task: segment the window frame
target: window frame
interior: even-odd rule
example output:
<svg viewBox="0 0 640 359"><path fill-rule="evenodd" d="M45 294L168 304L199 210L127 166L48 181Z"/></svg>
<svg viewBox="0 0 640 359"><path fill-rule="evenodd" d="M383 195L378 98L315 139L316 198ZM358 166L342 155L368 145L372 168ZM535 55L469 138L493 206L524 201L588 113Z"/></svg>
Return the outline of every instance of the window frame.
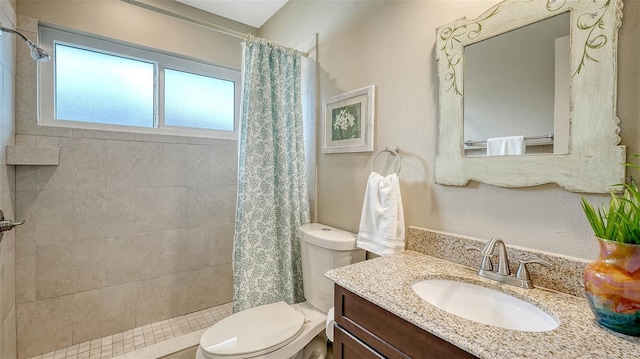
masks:
<svg viewBox="0 0 640 359"><path fill-rule="evenodd" d="M37 123L41 126L72 128L95 130L196 137L227 139L238 139L239 123L241 76L240 71L234 70L173 54L166 53L136 45L105 39L48 26L40 25L39 30L39 45L52 56L52 60L39 65L38 88L38 106ZM144 127L55 119L55 48L56 44L64 45L96 52L154 64L154 122L153 127ZM233 131L207 129L191 127L167 126L164 120L164 98L165 94L164 83L164 72L165 68L234 82L234 118Z"/></svg>

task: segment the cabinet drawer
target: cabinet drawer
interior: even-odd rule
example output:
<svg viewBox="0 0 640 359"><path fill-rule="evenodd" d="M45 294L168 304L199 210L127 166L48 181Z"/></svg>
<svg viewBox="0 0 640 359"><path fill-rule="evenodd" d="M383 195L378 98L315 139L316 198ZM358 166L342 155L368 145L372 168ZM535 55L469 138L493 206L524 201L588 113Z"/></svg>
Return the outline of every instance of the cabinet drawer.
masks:
<svg viewBox="0 0 640 359"><path fill-rule="evenodd" d="M333 351L334 359L384 359L384 357L379 354L344 330L336 325L334 328L334 340Z"/></svg>
<svg viewBox="0 0 640 359"><path fill-rule="evenodd" d="M335 298L335 322L346 331L368 345L386 358L415 358L470 359L477 358L469 353L433 335L368 301L335 284L334 294Z"/></svg>

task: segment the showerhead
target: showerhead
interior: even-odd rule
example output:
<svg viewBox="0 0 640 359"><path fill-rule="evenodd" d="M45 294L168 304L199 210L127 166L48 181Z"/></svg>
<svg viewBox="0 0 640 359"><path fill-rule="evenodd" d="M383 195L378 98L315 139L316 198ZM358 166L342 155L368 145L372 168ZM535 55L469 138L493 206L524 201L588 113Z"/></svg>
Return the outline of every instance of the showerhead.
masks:
<svg viewBox="0 0 640 359"><path fill-rule="evenodd" d="M8 28L2 27L2 24L0 24L0 31L12 33L17 35L21 37L25 41L27 45L30 49L32 59L37 62L44 62L50 60L50 55L46 51L39 47L25 36L19 32Z"/></svg>
<svg viewBox="0 0 640 359"><path fill-rule="evenodd" d="M32 41L28 40L27 39L27 44L30 49L31 56L34 61L39 62L45 62L51 59L50 55L43 49L35 45Z"/></svg>

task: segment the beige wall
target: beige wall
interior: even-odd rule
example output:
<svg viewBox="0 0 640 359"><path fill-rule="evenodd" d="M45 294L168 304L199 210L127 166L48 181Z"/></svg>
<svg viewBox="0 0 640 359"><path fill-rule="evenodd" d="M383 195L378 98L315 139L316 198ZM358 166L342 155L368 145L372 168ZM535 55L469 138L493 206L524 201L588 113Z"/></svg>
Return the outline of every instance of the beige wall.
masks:
<svg viewBox="0 0 640 359"><path fill-rule="evenodd" d="M16 143L28 146L51 146L60 148L60 164L56 166L16 166L16 215L28 222L18 230L16 296L18 358L24 358L123 331L146 324L232 301L231 257L235 208L237 141L43 127L36 126L36 64L30 59L26 46L17 48L18 57L16 91ZM92 1L18 1L19 27L30 38L37 38L37 20L176 53L239 69L241 64L240 40L173 19L114 0ZM256 29L179 7L183 11L247 33Z"/></svg>
<svg viewBox="0 0 640 359"><path fill-rule="evenodd" d="M0 38L0 90L0 207L7 219L15 219L15 166L6 165L6 145L15 143L15 94L14 90L16 73L15 66L15 49L17 37L4 32ZM15 276L16 272L15 257L15 230L5 232L0 247L0 358L9 359L16 357L16 317L15 294ZM8 1L0 0L0 21L4 27L15 28L16 16L14 8Z"/></svg>
<svg viewBox="0 0 640 359"><path fill-rule="evenodd" d="M377 149L394 144L399 144L403 160L401 183L406 224L419 226L487 240L494 236L502 237L508 244L586 259L593 258L597 253L597 247L580 207L580 194L569 193L552 184L522 189L500 188L474 182L464 188L443 186L434 184L434 168L437 140L438 112L438 83L434 48L436 28L464 16L474 18L498 1L468 1L462 0L430 1L311 1L293 0L260 29L258 35L292 47L314 33L318 33L319 98L323 99L368 85L377 85L377 111L375 143ZM318 222L357 232L365 185L373 153L323 155L318 149ZM622 137L629 154L640 153L639 120L640 115L639 46L640 1L626 1L619 45L618 114L622 121ZM607 198L601 195L586 195L591 202L599 202Z"/></svg>
<svg viewBox="0 0 640 359"><path fill-rule="evenodd" d="M160 14L117 0L64 1L54 0L18 0L17 13L21 16L28 16L49 24L57 25L110 38L183 55L240 70L241 62L240 39L221 34L206 28L190 24L184 21ZM257 34L255 28L195 9L173 1L161 0L141 0L158 7L222 26L244 33Z"/></svg>

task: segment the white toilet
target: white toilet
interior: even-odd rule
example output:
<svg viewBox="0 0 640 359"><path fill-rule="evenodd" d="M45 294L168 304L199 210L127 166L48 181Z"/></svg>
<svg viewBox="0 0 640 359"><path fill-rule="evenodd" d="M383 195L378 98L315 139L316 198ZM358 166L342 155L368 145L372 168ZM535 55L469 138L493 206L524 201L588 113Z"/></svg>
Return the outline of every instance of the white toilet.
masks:
<svg viewBox="0 0 640 359"><path fill-rule="evenodd" d="M303 273L303 283L306 302L291 305L281 302L255 307L232 315L215 324L202 335L196 357L198 359L243 359L247 358L264 359L279 359L311 357L320 359L324 358L324 353L317 353L324 348L325 340L313 339L325 330L327 319L327 313L333 305L333 282L323 276L329 270L364 260L366 252L356 248L356 235L351 233L316 223L301 225L298 230L301 245Z"/></svg>

